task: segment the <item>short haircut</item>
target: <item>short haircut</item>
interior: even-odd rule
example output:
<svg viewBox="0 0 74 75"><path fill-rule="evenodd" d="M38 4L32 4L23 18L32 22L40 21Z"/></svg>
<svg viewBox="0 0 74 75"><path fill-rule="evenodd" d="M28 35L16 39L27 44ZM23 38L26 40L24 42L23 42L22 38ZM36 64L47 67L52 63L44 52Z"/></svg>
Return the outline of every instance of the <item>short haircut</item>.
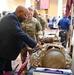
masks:
<svg viewBox="0 0 74 75"><path fill-rule="evenodd" d="M34 11L34 9L30 7L28 8L30 11Z"/></svg>
<svg viewBox="0 0 74 75"><path fill-rule="evenodd" d="M3 11L2 13L4 16L7 12L8 11Z"/></svg>

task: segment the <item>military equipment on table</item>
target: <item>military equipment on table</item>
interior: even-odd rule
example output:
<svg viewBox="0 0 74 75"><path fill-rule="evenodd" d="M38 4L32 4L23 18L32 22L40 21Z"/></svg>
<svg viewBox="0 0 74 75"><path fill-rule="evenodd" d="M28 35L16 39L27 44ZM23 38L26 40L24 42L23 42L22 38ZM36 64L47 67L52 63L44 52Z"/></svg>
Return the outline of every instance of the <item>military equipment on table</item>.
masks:
<svg viewBox="0 0 74 75"><path fill-rule="evenodd" d="M43 50L41 52L40 50L36 52L31 55L30 62L31 66L36 67L34 66L38 67L37 66L48 68L53 68L60 69L71 68L72 62L72 60L68 53L67 53L62 45L56 44L46 44L43 46Z"/></svg>
<svg viewBox="0 0 74 75"><path fill-rule="evenodd" d="M60 43L60 37L59 37L55 34L47 34L41 39L39 40L43 43L55 43L53 42L57 43Z"/></svg>

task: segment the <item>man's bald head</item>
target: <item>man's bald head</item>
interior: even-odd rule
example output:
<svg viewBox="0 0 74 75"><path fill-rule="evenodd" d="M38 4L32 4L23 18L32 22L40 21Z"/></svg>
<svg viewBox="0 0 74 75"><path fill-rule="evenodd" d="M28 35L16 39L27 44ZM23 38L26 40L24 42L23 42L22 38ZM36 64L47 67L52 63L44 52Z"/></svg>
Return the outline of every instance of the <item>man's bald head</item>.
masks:
<svg viewBox="0 0 74 75"><path fill-rule="evenodd" d="M27 10L27 8L23 6L18 6L15 11L16 12L20 12L25 10L26 12Z"/></svg>
<svg viewBox="0 0 74 75"><path fill-rule="evenodd" d="M15 11L15 13L18 18L18 19L22 21L22 20L26 19L26 18L28 15L29 10L25 7L23 6L18 6Z"/></svg>

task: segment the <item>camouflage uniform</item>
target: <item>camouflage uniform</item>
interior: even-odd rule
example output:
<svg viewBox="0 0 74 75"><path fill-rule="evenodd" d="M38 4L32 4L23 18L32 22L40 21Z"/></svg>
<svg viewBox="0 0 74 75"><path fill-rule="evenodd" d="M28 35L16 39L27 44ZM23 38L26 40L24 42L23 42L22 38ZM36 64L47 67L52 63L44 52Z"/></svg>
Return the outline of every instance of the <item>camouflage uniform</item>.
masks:
<svg viewBox="0 0 74 75"><path fill-rule="evenodd" d="M26 33L35 40L36 40L36 34L37 36L39 32L43 30L42 29L40 22L35 18L33 16L31 20L22 22L22 28L25 32Z"/></svg>
<svg viewBox="0 0 74 75"><path fill-rule="evenodd" d="M43 34L44 36L44 31L47 25L47 23L44 18L39 15L37 15L36 18L40 23L42 27Z"/></svg>
<svg viewBox="0 0 74 75"><path fill-rule="evenodd" d="M35 40L36 40L36 35L38 35L38 32L42 30L42 28L39 22L36 18L32 17L33 18L28 21L23 21L21 25L22 28L25 33L26 33ZM21 58L23 64L25 60L27 55L27 50L23 49L22 48L21 54ZM27 66L25 69L26 72L27 68Z"/></svg>

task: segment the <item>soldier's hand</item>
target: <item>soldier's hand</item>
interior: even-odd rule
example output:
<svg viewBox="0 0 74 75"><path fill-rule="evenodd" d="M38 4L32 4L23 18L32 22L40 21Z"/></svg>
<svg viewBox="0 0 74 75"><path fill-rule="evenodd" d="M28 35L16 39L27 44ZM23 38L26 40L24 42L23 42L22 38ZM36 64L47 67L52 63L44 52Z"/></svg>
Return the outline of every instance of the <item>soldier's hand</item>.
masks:
<svg viewBox="0 0 74 75"><path fill-rule="evenodd" d="M39 35L38 38L41 39L43 38L43 35Z"/></svg>

